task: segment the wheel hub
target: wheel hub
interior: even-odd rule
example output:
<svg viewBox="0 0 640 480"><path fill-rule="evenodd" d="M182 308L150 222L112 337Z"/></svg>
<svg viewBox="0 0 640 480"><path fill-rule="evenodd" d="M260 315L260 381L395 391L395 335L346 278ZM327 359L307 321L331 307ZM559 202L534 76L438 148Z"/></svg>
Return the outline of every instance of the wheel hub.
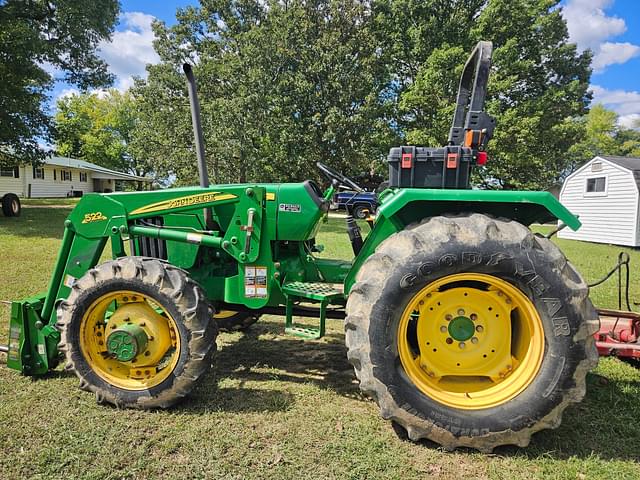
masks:
<svg viewBox="0 0 640 480"><path fill-rule="evenodd" d="M454 339L458 341L465 341L473 337L475 330L475 326L472 320L465 316L459 316L453 319L452 319L448 326L448 331L450 336Z"/></svg>
<svg viewBox="0 0 640 480"><path fill-rule="evenodd" d="M135 324L127 323L111 332L107 338L107 351L118 360L122 362L127 362L132 360L139 354L143 353L146 348L148 341L148 337L142 328Z"/></svg>

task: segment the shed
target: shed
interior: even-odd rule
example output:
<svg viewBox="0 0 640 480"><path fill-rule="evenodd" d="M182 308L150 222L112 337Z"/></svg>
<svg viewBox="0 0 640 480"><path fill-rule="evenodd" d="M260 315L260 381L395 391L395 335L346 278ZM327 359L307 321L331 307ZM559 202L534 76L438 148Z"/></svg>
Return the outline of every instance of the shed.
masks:
<svg viewBox="0 0 640 480"><path fill-rule="evenodd" d="M31 164L6 168L0 168L0 195L7 193L14 193L24 198L63 197L80 196L85 193L94 192L102 193L116 191L123 181L135 181L148 182L152 179L111 170L82 160L65 157L52 156L45 159L41 165L35 168Z"/></svg>
<svg viewBox="0 0 640 480"><path fill-rule="evenodd" d="M582 226L576 233L566 228L557 233L559 238L571 239L635 247L640 245L640 225L638 221L639 211L640 158L601 155L595 157L566 178L560 193L559 201L574 214L579 216Z"/></svg>

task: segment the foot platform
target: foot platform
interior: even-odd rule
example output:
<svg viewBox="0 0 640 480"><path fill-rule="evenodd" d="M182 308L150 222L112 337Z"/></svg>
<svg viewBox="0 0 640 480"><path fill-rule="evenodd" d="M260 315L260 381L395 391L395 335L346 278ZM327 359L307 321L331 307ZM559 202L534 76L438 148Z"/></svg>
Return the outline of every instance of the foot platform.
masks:
<svg viewBox="0 0 640 480"><path fill-rule="evenodd" d="M344 304L343 284L339 284L318 282L290 282L283 285L282 289L287 299L286 306L286 312L285 331L286 333L310 339L317 339L323 337L325 333L326 310L328 305L332 304L336 304L340 305ZM301 326L293 323L293 303L302 300L320 304L320 311L319 328Z"/></svg>

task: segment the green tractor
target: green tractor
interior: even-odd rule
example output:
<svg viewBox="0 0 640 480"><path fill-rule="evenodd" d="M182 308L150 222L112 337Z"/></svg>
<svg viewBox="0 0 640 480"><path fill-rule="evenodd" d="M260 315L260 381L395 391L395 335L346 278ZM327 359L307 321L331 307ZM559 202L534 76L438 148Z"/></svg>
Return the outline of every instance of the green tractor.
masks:
<svg viewBox="0 0 640 480"><path fill-rule="evenodd" d="M411 440L430 439L448 449L465 446L487 452L504 443L526 446L534 432L559 425L564 408L585 396L585 375L598 361L593 338L598 322L584 280L554 244L527 228L531 223L558 220L575 230L581 222L547 192L487 191L469 189L469 170L486 161L485 147L493 130L493 120L483 111L492 44L480 41L464 67L448 145L438 148L402 147L391 149L389 187L378 195L380 205L364 239L354 219L347 216L347 229L355 254L351 260L320 259L315 239L336 188L358 189L356 182L322 164L318 167L331 180L326 191L314 183L208 185L195 83L190 67L185 65L191 102L201 186L134 193L86 194L65 221L62 243L47 292L12 303L7 365L27 375L42 376L63 361L80 379L80 388L94 393L98 401L131 408L167 408L188 395L213 364L218 328L246 328L262 314L283 314L286 333L316 339L325 334L325 318L344 318L347 354L363 391L378 403L382 417L404 430ZM295 316L317 318L318 328L303 327L293 322ZM108 245L112 259L99 263Z"/></svg>

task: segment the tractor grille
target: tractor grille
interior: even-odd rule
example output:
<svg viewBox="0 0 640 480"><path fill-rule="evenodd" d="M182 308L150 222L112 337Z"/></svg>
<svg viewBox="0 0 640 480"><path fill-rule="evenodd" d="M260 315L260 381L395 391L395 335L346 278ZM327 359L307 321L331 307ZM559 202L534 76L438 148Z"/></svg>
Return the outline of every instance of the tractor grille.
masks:
<svg viewBox="0 0 640 480"><path fill-rule="evenodd" d="M140 236L130 240L130 245L132 254L166 260L167 258L167 252L166 241L159 239ZM157 226L162 227L164 223L162 217L152 217L134 221L135 225L148 226Z"/></svg>

